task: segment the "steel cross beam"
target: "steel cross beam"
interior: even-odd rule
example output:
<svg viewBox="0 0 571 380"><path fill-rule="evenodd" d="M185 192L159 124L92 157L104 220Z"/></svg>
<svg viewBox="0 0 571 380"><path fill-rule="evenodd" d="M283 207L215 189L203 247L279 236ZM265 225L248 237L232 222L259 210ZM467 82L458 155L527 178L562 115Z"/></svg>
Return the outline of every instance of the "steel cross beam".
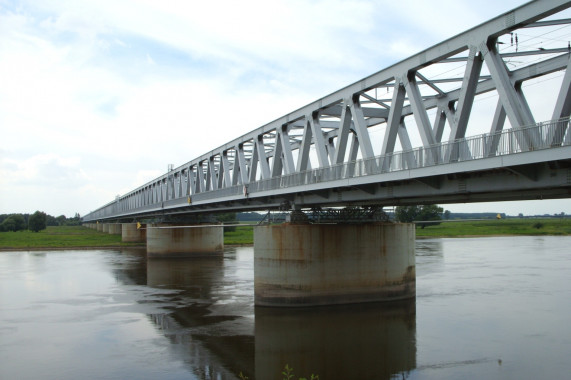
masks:
<svg viewBox="0 0 571 380"><path fill-rule="evenodd" d="M434 185L429 167L447 165L446 173L464 173L463 161L480 161L480 170L492 170L478 159L558 148L558 160L571 160L566 149L571 143L568 120L571 114L571 50L567 36L552 38L563 26L571 26L571 18L551 17L571 6L571 1L541 0L528 3L410 57L273 121L180 166L85 216L84 220L108 219L157 213L189 213L210 210L271 208L287 201L303 205L304 195L312 194L322 198L324 203L331 203L331 188L342 193L349 183L378 187L394 179L390 172L425 168L416 175L422 183ZM533 107L526 98L525 84L536 78L552 78L559 72L564 73L560 85L550 91L558 95L551 105L553 121L536 124ZM497 97L497 107L488 111L491 121L486 136L470 137L471 127L481 125L482 115L474 112L477 101L488 96ZM524 28L528 41L524 49L504 41ZM413 150L413 135L423 146ZM371 188L360 187L371 195L376 194ZM393 196L396 203L403 197Z"/></svg>

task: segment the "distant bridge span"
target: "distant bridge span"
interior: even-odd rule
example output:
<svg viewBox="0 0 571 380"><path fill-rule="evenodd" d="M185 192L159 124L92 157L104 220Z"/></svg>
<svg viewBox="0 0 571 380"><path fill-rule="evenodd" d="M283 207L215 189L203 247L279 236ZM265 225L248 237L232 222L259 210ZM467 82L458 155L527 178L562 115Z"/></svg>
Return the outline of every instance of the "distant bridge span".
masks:
<svg viewBox="0 0 571 380"><path fill-rule="evenodd" d="M122 220L155 216L289 207L302 208L353 204L384 205L473 202L571 197L571 134L569 126L571 111L571 20L558 14L571 6L569 1L541 0L528 3L406 59L250 132L172 170L84 216L83 221ZM538 122L534 116L546 112L548 121ZM484 106L491 98L495 105ZM417 139L422 146L413 149Z"/></svg>

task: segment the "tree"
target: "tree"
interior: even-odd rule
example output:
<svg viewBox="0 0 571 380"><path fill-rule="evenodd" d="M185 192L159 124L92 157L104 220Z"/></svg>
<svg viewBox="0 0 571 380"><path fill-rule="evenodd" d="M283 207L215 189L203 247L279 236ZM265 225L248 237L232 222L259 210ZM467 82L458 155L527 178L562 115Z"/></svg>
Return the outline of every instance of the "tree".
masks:
<svg viewBox="0 0 571 380"><path fill-rule="evenodd" d="M444 219L449 220L451 216L451 214L450 210L445 210L444 213Z"/></svg>
<svg viewBox="0 0 571 380"><path fill-rule="evenodd" d="M397 206L395 210L395 216L398 221L404 223L410 223L415 221L421 210L421 206Z"/></svg>
<svg viewBox="0 0 571 380"><path fill-rule="evenodd" d="M34 232L38 232L42 230L46 229L46 216L45 212L37 211L29 217L28 224L28 229Z"/></svg>
<svg viewBox="0 0 571 380"><path fill-rule="evenodd" d="M15 231L15 224L13 220L12 219L8 217L0 224L0 231L2 232Z"/></svg>
<svg viewBox="0 0 571 380"><path fill-rule="evenodd" d="M436 205L425 205L421 206L421 210L418 215L416 220L423 221L438 221L442 219L443 208ZM417 224L423 229L427 226L432 225L437 225L441 223L437 222L432 222L430 223L421 223Z"/></svg>
<svg viewBox="0 0 571 380"><path fill-rule="evenodd" d="M4 220L0 226L0 231L16 231L25 230L26 228L26 222L24 216L21 214L12 214L9 216Z"/></svg>
<svg viewBox="0 0 571 380"><path fill-rule="evenodd" d="M436 205L424 205L420 206L400 206L396 207L395 211L395 215L396 219L400 222L406 223L410 223L414 221L437 221L442 219L443 208ZM421 228L425 228L426 226L439 224L439 222L430 222L428 223L417 223Z"/></svg>
<svg viewBox="0 0 571 380"><path fill-rule="evenodd" d="M237 222L236 215L236 213L226 213L222 214L218 214L216 217L216 221L224 223L222 224L233 224ZM236 230L236 226L233 226L229 227L224 227L224 232L232 232Z"/></svg>
<svg viewBox="0 0 571 380"><path fill-rule="evenodd" d="M58 226L58 225L56 218L54 216L47 214L46 215L46 226Z"/></svg>

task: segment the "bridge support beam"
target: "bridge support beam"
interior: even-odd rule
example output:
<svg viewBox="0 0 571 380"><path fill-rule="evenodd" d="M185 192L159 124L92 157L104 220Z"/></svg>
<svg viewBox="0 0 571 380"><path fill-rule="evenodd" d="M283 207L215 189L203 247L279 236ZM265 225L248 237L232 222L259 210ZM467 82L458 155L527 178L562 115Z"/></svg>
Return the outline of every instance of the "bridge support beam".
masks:
<svg viewBox="0 0 571 380"><path fill-rule="evenodd" d="M147 225L147 258L164 258L195 257L222 254L224 249L223 226L179 226L163 224Z"/></svg>
<svg viewBox="0 0 571 380"><path fill-rule="evenodd" d="M385 301L411 298L415 296L415 255L414 250L415 230L413 224L377 223L351 224L287 224L256 227L254 233L255 271L254 278L255 304L261 306L305 306Z"/></svg>
<svg viewBox="0 0 571 380"><path fill-rule="evenodd" d="M142 224L140 229L137 229L137 223L122 223L121 228L122 242L146 242L146 226Z"/></svg>

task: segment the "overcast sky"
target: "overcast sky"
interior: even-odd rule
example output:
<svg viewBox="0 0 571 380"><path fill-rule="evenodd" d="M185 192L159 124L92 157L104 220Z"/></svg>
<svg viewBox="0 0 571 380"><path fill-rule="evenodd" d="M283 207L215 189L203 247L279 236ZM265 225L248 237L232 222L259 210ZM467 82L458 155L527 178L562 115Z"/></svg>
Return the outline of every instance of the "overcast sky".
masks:
<svg viewBox="0 0 571 380"><path fill-rule="evenodd" d="M0 1L0 213L44 211L53 215L85 214L164 173L169 164L180 165L270 121L523 3L515 0L311 1L284 0L280 1L67 0ZM571 200L475 205L445 205L452 211L487 211L525 214L571 212Z"/></svg>

